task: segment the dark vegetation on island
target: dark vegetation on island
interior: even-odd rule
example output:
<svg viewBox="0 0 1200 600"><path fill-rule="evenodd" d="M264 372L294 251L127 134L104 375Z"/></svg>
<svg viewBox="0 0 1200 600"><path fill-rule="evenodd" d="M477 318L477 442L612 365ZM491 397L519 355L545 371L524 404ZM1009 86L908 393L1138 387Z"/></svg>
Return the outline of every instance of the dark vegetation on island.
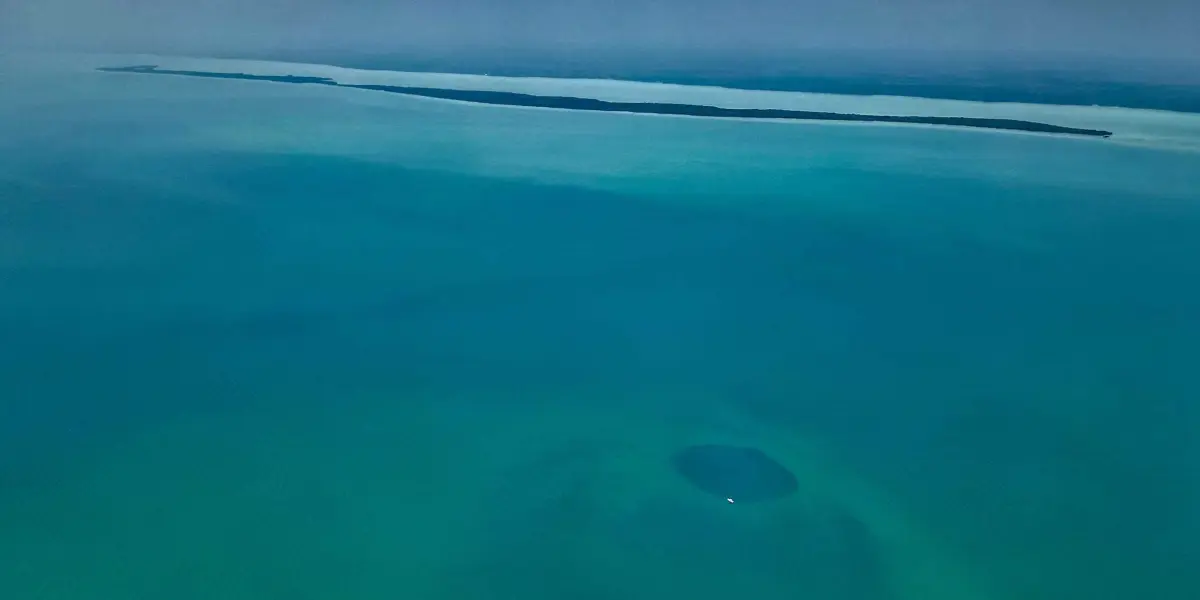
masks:
<svg viewBox="0 0 1200 600"><path fill-rule="evenodd" d="M938 125L1101 137L1111 137L1111 131L1076 128L1023 120L963 117L879 115L774 109L726 108L702 105L644 102L615 102L595 99L559 96L544 96L511 92L362 84L343 84L326 77L252 74L160 69L155 65L136 65L123 67L102 67L97 70L109 72L168 75L275 82L280 83L311 84L360 89L494 105L567 109L571 110L730 118L904 123Z"/></svg>

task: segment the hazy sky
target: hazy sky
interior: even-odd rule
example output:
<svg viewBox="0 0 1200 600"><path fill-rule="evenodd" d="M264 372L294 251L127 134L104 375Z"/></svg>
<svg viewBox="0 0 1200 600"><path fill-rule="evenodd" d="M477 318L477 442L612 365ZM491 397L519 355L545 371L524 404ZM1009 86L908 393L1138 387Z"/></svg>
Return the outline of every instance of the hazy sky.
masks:
<svg viewBox="0 0 1200 600"><path fill-rule="evenodd" d="M1064 53L1165 57L1200 62L1200 0L396 0L389 2L378 0L0 0L0 37L18 45L154 51L228 52L309 49L332 49L373 52L426 48L445 49L541 48L574 51L626 48L731 52L803 48L932 50L945 52Z"/></svg>

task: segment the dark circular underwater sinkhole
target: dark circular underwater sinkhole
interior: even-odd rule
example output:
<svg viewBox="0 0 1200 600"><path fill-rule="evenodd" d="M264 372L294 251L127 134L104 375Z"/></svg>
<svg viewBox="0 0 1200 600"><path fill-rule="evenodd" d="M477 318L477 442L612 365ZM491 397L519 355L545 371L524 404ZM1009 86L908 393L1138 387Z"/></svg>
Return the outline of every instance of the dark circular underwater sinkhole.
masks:
<svg viewBox="0 0 1200 600"><path fill-rule="evenodd" d="M756 448L709 444L686 447L675 454L672 462L676 471L701 491L734 502L758 502L782 498L794 494L798 488L798 481L794 474L784 466Z"/></svg>

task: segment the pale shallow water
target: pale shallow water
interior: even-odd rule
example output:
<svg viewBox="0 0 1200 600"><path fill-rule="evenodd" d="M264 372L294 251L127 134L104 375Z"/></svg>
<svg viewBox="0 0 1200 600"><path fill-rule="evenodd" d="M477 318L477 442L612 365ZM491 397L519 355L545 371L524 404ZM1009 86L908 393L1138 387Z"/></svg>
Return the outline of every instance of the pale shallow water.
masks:
<svg viewBox="0 0 1200 600"><path fill-rule="evenodd" d="M790 598L940 600L1200 597L1200 458L1197 359L1200 352L1200 174L1194 154L1069 139L928 128L776 124L506 109L241 82L115 77L91 72L18 69L8 67L0 107L0 590L12 598ZM697 491L671 470L671 455L688 445L713 443L758 447L796 473L800 491L781 501L732 506ZM818 525L833 515L856 524L866 541L835 565L878 585L838 584Z"/></svg>

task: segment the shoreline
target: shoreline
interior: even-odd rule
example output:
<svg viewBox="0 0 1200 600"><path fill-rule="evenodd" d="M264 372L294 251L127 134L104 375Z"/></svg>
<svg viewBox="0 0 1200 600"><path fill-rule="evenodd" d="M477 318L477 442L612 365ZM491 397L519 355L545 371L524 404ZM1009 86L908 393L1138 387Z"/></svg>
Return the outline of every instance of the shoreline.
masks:
<svg viewBox="0 0 1200 600"><path fill-rule="evenodd" d="M766 120L845 122L873 122L930 125L1102 138L1111 138L1113 131L1067 126L1021 119L933 115L899 115L801 110L778 108L730 108L701 104L619 101L574 96L533 94L500 90L474 90L458 88L358 83L342 83L330 77L293 75L266 75L237 72L179 69L161 69L156 65L143 64L119 67L95 67L100 72L226 79L340 87L496 106L563 109L579 111Z"/></svg>

